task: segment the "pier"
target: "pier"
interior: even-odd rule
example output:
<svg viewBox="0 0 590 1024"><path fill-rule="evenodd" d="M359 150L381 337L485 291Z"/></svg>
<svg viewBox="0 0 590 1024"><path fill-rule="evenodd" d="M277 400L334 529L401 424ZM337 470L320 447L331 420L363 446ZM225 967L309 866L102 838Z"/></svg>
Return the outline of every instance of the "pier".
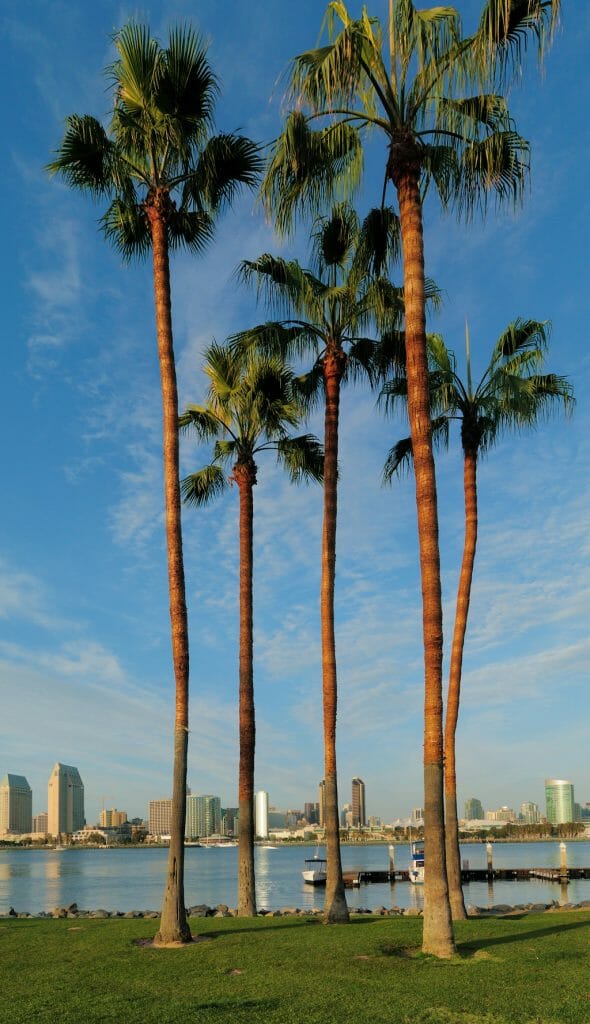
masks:
<svg viewBox="0 0 590 1024"><path fill-rule="evenodd" d="M558 868L494 868L490 871L486 868L462 868L461 876L463 883L500 880L505 881L527 881L533 879L538 879L553 882L567 882L572 879L590 879L590 867L568 867L565 872ZM391 870L348 870L343 872L344 883L346 887L356 887L362 884L409 882L409 869L395 869Z"/></svg>

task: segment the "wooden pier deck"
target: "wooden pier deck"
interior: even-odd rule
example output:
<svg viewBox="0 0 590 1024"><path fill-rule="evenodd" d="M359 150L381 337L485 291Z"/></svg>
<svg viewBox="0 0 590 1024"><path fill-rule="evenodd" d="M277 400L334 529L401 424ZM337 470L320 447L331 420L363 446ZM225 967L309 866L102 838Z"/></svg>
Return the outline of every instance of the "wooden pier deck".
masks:
<svg viewBox="0 0 590 1024"><path fill-rule="evenodd" d="M462 869L462 882L499 880L506 881L526 881L532 879L538 879L553 882L567 882L572 879L583 879L590 878L590 867L568 867L567 872L563 873L559 868L520 868L493 868L492 872L485 868L474 868ZM408 869L396 869L392 871L386 870L370 870L356 869L343 872L344 884L348 887L355 887L362 884L408 882L409 878Z"/></svg>

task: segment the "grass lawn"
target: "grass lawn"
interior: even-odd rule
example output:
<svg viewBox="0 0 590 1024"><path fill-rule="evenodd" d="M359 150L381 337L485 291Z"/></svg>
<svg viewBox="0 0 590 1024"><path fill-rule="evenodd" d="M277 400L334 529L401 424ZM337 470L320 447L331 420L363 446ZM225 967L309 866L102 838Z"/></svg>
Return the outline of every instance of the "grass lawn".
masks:
<svg viewBox="0 0 590 1024"><path fill-rule="evenodd" d="M156 950L140 943L154 936L158 921L137 919L0 920L0 1023L9 1024L91 1024L116 1021L120 1024L215 1024L222 1021L240 1024L494 1024L587 1024L590 1020L590 912L573 912L502 919L475 919L456 925L459 953L452 961L440 962L420 954L421 920L406 918L358 918L350 925L326 927L315 920L298 918L200 919L190 922L194 934L204 940L179 950Z"/></svg>

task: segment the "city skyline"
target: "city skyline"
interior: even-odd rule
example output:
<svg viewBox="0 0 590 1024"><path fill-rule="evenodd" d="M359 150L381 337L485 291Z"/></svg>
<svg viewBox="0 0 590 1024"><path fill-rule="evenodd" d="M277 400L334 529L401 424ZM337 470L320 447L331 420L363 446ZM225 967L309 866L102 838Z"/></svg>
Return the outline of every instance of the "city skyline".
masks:
<svg viewBox="0 0 590 1024"><path fill-rule="evenodd" d="M94 811L106 798L144 817L151 796L171 791L173 694L162 514L160 399L149 264L125 267L98 230L101 209L44 174L70 112L108 115L104 68L112 59L112 33L126 21L126 9L114 0L99 0L91 6L13 5L2 13L4 95L20 97L6 108L5 227L12 244L1 255L5 283L3 369L0 379L3 478L11 490L0 519L0 756L6 771L26 775L36 804L56 755L83 772L86 806ZM584 716L590 656L587 511L590 504L590 357L585 341L580 267L586 264L588 206L584 143L580 154L579 97L590 83L585 44L590 30L590 7L559 30L540 77L530 50L520 84L511 90L510 107L520 131L531 141L532 181L522 212L490 212L486 224L458 225L427 200L425 222L426 270L442 291L443 309L428 323L462 359L467 318L475 380L501 330L516 316L550 319L553 325L547 370L570 376L579 400L573 418L543 422L535 433L506 438L481 464L479 544L466 645L456 759L460 800L474 790L487 808L529 800L544 806L544 776L572 778L579 794L590 793ZM368 790L368 811L392 821L397 811L422 806L423 672L414 486L411 477L382 488L381 471L388 447L408 432L404 420L383 420L366 388L343 390L336 594L336 630L339 682L338 757L341 804L349 801L349 780L360 772ZM261 459L256 490L254 654L257 721L256 788L268 789L281 807L315 800L323 770L319 602L321 490L292 487ZM235 488L208 510L184 512L184 540L191 648L189 782L202 793L218 792L232 805L237 785L237 514ZM267 311L232 276L239 261L267 251L307 261L307 226L292 242L279 241L250 195L222 218L215 242L202 258L175 257L172 264L173 311L181 408L205 396L202 355L205 345L267 318ZM268 143L281 126L281 75L292 55L315 45L326 4L305 0L273 20L262 0L225 7L203 0L197 22L211 42L210 59L222 86L216 126ZM451 449L437 454L446 655L450 642L463 536L462 471L459 440L453 433ZM141 10L160 39L173 23L196 20L190 0L146 1ZM381 200L380 153L369 151L360 215ZM182 440L182 474L202 466L205 452ZM459 0L468 31L481 5ZM383 17L387 0L375 0L367 9ZM308 428L321 434L320 416Z"/></svg>
<svg viewBox="0 0 590 1024"><path fill-rule="evenodd" d="M469 820L487 819L488 814L501 817L500 811L510 811L527 818L526 808L536 808L541 815L554 823L565 820L563 807L590 807L590 801L574 801L575 784L568 780L544 777L543 782L544 799L540 802L521 799L511 805L506 804L498 805L498 799L485 803L473 795L458 800L458 806L464 808L463 818ZM367 786L359 776L354 776L351 780L339 780L339 814L347 811L353 828L367 824L370 818L378 818L386 825L405 820L414 821L423 816L423 808L406 808L388 817L372 806L370 796L367 802ZM37 808L34 798L34 788L30 786L26 776L8 772L0 776L0 824L2 820L2 788L7 780L12 780L12 785L28 786L32 818L48 814L50 804L52 780L62 774L82 792L77 804L76 821L80 819L80 799L83 814L85 788L78 768L57 762L52 769L46 789L47 799L45 808ZM103 795L102 806L95 815L86 814L86 825L100 824L104 815L124 815L126 820L142 819L149 822L157 816L160 823L156 829L159 833L168 831L163 821L168 822L171 804L171 796L150 797L140 814L137 808L121 811L116 808L105 808ZM273 800L270 791L255 789L255 812L266 820L267 832L270 812L287 815L296 809L305 817L305 808L318 815L318 824L322 825L321 802L323 780L318 784L320 802L304 800L305 794L300 794L299 800L283 806ZM236 810L237 800L227 800L217 794L193 792L189 784L187 788L187 821L190 815L195 821L205 815L217 814L226 809ZM116 798L119 806L126 805L124 793L121 799ZM353 800L347 799L349 791ZM558 808L553 816L553 806Z"/></svg>

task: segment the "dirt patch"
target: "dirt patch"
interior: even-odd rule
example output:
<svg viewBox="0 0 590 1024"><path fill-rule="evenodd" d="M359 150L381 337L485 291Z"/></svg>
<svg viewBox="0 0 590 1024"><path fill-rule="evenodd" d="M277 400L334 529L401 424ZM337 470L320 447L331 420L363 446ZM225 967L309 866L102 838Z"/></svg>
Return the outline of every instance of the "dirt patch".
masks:
<svg viewBox="0 0 590 1024"><path fill-rule="evenodd" d="M156 943L153 938L141 938L133 940L132 944L141 948L164 949L179 949L190 948L192 945L213 940L213 936L197 936L192 937L189 942Z"/></svg>

